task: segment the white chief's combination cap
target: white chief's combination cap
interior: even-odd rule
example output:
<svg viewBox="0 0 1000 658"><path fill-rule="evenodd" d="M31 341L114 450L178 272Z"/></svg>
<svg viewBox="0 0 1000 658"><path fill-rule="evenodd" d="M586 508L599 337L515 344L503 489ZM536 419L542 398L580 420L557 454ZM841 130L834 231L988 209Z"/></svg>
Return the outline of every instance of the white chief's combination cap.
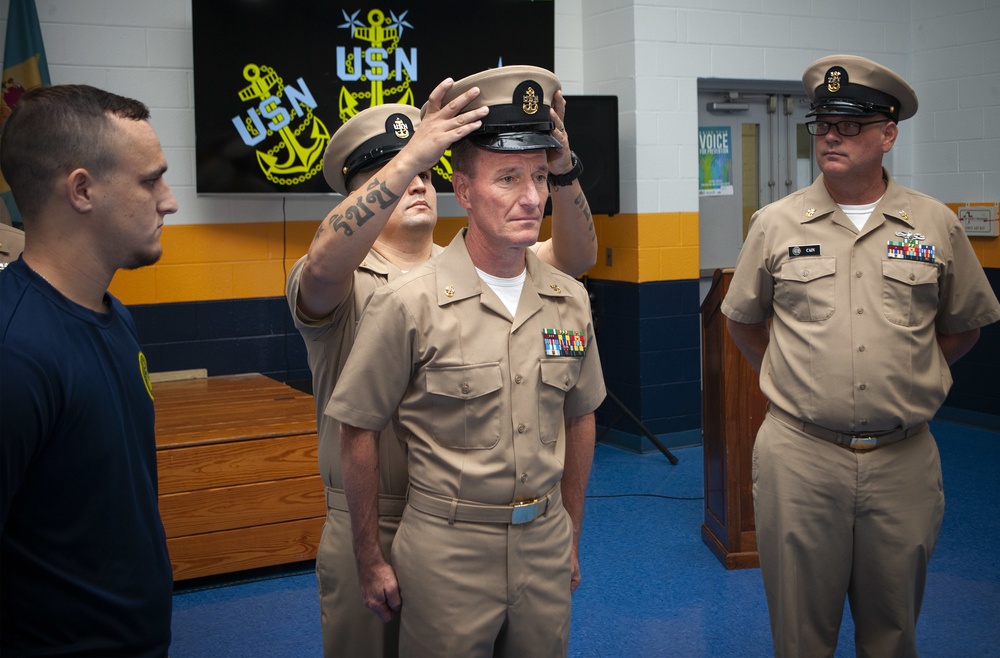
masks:
<svg viewBox="0 0 1000 658"><path fill-rule="evenodd" d="M821 58L809 65L802 78L805 91L812 101L811 110L806 116L827 115L851 115L860 116L883 114L897 123L915 115L918 105L916 94L910 85L900 76L888 68L864 57L839 54Z"/></svg>
<svg viewBox="0 0 1000 658"><path fill-rule="evenodd" d="M353 116L334 133L324 153L323 168L324 176L333 190L344 195L348 194L347 185L355 174L384 165L409 142L420 120L420 111L414 106L390 103L368 108Z"/></svg>
<svg viewBox="0 0 1000 658"><path fill-rule="evenodd" d="M488 115L482 119L483 126L466 137L478 146L495 151L520 151L559 148L561 143L549 134L555 126L550 117L550 104L555 92L561 89L561 83L554 73L543 68L525 65L515 65L490 69L458 80L441 101L444 106L472 87L479 87L481 93L462 110L466 112L485 106L490 108ZM421 117L427 110L426 103L421 112Z"/></svg>

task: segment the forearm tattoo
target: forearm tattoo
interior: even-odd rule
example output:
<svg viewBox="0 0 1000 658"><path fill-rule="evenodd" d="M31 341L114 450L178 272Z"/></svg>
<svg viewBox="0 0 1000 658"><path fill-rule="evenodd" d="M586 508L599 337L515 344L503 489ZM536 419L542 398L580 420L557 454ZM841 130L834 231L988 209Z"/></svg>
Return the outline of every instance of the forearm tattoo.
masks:
<svg viewBox="0 0 1000 658"><path fill-rule="evenodd" d="M335 231L343 230L346 236L350 236L354 234L352 223L359 228L375 215L372 206L377 206L381 211L391 207L401 198L389 189L384 182L374 178L363 193L358 195L353 205L347 207L343 214L337 213L331 214L328 221Z"/></svg>
<svg viewBox="0 0 1000 658"><path fill-rule="evenodd" d="M586 220L591 235L592 241L596 241L596 234L594 230L594 224L591 211L585 195L581 192L574 200L574 204L579 208Z"/></svg>

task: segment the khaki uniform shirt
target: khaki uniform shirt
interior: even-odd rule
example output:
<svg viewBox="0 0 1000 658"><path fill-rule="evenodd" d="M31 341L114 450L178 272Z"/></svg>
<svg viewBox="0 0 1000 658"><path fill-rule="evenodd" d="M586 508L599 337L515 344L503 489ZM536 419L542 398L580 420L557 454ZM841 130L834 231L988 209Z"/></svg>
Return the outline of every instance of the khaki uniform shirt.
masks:
<svg viewBox="0 0 1000 658"><path fill-rule="evenodd" d="M13 227L4 224L0 224L0 270L4 269L5 265L17 259L23 250L24 246L24 235L22 231Z"/></svg>
<svg viewBox="0 0 1000 658"><path fill-rule="evenodd" d="M811 185L759 210L753 218L721 311L734 321L753 324L771 318L770 341L761 367L760 386L767 400L802 420L843 432L875 432L902 427L907 428L931 419L942 403L952 383L950 370L936 340L936 333L958 333L978 328L1000 319L1000 307L958 219L945 205L927 196L897 185L886 171L887 191L860 232L828 194L821 177ZM926 252L913 261L890 257L890 242L909 242L925 249L933 246L933 259Z"/></svg>
<svg viewBox="0 0 1000 658"><path fill-rule="evenodd" d="M398 437L407 444L411 485L431 494L487 504L506 504L547 494L562 477L565 448L565 419L592 413L606 396L587 293L580 283L527 253L527 273L515 318L476 272L465 245L463 229L441 255L375 293L363 317L354 348L326 412L344 423L379 431L392 420ZM585 355L546 355L544 334L546 329L577 331L585 338Z"/></svg>
<svg viewBox="0 0 1000 658"><path fill-rule="evenodd" d="M351 290L344 302L325 318L314 320L303 316L296 307L301 275L305 257L296 262L289 275L286 286L286 296L295 326L302 335L306 345L308 362L313 376L313 392L317 407L317 422L319 441L319 466L325 485L337 489L343 488L339 442L339 422L323 413L354 343L356 326L364 308L373 292L402 274L400 270L375 251L370 250L368 255L355 271ZM380 493L405 496L407 483L404 454L390 427L381 437L381 474ZM441 253L442 248L435 245L431 254Z"/></svg>

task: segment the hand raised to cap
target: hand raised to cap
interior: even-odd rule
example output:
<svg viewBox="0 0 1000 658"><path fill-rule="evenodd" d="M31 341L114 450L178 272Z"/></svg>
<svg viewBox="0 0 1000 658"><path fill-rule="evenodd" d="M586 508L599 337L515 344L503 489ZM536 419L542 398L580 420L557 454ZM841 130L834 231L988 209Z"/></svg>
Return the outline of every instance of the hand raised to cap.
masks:
<svg viewBox="0 0 1000 658"><path fill-rule="evenodd" d="M560 142L561 146L557 149L547 149L547 158L550 172L557 174L568 173L573 167L571 152L564 121L567 103L561 90L557 90L554 94L550 108L550 116L555 125L550 134Z"/></svg>
<svg viewBox="0 0 1000 658"><path fill-rule="evenodd" d="M442 100L454 84L453 78L447 78L432 91L428 99L423 116L410 141L395 158L414 168L415 173L429 170L436 164L451 145L482 126L481 119L489 113L489 107L482 107L466 112L461 111L481 93L479 87L473 87L442 107Z"/></svg>

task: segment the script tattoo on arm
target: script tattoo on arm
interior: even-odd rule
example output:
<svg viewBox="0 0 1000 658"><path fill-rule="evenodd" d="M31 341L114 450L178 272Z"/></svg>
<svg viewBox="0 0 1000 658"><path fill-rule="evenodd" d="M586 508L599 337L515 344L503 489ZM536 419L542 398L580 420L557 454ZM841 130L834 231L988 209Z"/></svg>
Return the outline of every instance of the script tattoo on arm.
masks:
<svg viewBox="0 0 1000 658"><path fill-rule="evenodd" d="M585 195L581 192L574 200L574 204L578 206L581 210L588 223L588 228L592 235L592 241L596 241L596 233L594 233L594 224L591 211Z"/></svg>
<svg viewBox="0 0 1000 658"><path fill-rule="evenodd" d="M381 181L374 179L367 188L363 197L359 195L354 204L348 207L343 214L332 214L328 221L335 231L343 229L346 236L351 236L355 231L349 222L353 222L359 228L376 214L367 204L377 204L379 208L383 210L390 207L399 200L399 196L394 193Z"/></svg>
<svg viewBox="0 0 1000 658"><path fill-rule="evenodd" d="M378 203L380 209L385 209L394 204L398 201L400 197L394 193L381 181L374 179L369 185L365 199L369 203Z"/></svg>

